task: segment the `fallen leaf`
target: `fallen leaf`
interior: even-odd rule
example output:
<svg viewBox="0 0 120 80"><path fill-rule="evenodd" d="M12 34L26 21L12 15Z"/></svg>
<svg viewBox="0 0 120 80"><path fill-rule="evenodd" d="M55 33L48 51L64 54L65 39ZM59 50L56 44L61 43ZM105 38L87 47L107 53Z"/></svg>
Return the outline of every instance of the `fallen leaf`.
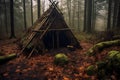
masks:
<svg viewBox="0 0 120 80"><path fill-rule="evenodd" d="M4 73L3 76L6 77L8 76L8 73Z"/></svg>
<svg viewBox="0 0 120 80"><path fill-rule="evenodd" d="M64 76L63 79L64 80L70 80L70 79Z"/></svg>
<svg viewBox="0 0 120 80"><path fill-rule="evenodd" d="M26 69L21 70L24 72L25 72L29 71Z"/></svg>
<svg viewBox="0 0 120 80"><path fill-rule="evenodd" d="M79 71L82 72L84 72L85 69L82 65L80 68L79 66Z"/></svg>
<svg viewBox="0 0 120 80"><path fill-rule="evenodd" d="M20 69L16 69L16 71L14 72L19 73L20 71Z"/></svg>
<svg viewBox="0 0 120 80"><path fill-rule="evenodd" d="M48 68L49 71L53 71L53 68Z"/></svg>

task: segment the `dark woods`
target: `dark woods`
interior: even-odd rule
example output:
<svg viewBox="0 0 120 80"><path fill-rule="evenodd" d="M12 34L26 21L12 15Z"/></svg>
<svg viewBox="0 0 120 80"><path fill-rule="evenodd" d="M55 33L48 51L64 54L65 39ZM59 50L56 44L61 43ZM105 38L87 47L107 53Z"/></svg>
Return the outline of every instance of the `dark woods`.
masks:
<svg viewBox="0 0 120 80"><path fill-rule="evenodd" d="M74 28L74 31L81 32L85 32L90 33L98 31L118 30L120 25L119 21L120 13L120 1L118 0L80 0L68 0L66 1L58 0L58 5L62 12L68 25L71 27L69 28ZM7 38L14 38L19 35L19 36L30 27L32 26L35 21L39 18L41 14L45 12L45 10L49 7L50 3L49 1L41 0L26 0L28 1L22 0L18 1L10 0L0 0L0 28L1 26L0 33L0 37L2 38L6 37ZM64 5L65 4L67 5ZM101 21L103 22L100 22ZM98 23L100 24L97 24Z"/></svg>

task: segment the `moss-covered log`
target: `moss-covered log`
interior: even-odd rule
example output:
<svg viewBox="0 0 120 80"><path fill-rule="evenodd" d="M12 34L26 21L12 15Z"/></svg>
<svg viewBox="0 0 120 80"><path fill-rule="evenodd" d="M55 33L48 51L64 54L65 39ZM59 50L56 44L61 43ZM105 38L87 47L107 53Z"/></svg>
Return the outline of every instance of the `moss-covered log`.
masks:
<svg viewBox="0 0 120 80"><path fill-rule="evenodd" d="M120 45L120 40L112 40L114 41L109 41L101 42L96 44L91 48L88 50L86 54L90 56L92 56L96 54L96 52L100 51L105 48L112 46L116 46Z"/></svg>
<svg viewBox="0 0 120 80"><path fill-rule="evenodd" d="M16 58L16 54L9 54L11 55L4 56L0 56L0 64L3 64L15 58Z"/></svg>

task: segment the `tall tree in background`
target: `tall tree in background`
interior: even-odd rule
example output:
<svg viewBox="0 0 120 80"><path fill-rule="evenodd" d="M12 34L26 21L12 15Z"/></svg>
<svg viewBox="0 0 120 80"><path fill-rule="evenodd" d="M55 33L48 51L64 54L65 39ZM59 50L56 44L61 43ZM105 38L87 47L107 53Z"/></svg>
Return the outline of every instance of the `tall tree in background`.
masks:
<svg viewBox="0 0 120 80"><path fill-rule="evenodd" d="M120 0L114 0L114 4L113 17L113 23L112 27L115 29L117 29L117 20L119 12Z"/></svg>
<svg viewBox="0 0 120 80"><path fill-rule="evenodd" d="M31 20L33 26L33 0L31 0Z"/></svg>
<svg viewBox="0 0 120 80"><path fill-rule="evenodd" d="M115 21L117 21L116 25L119 30L120 28L120 0L119 2L118 13L117 20Z"/></svg>
<svg viewBox="0 0 120 80"><path fill-rule="evenodd" d="M2 11L2 5L1 4L2 4L1 0L0 0L0 26L2 26L2 21L1 17ZM0 30L1 32L1 28ZM0 33L0 35L1 35L1 34Z"/></svg>
<svg viewBox="0 0 120 80"><path fill-rule="evenodd" d="M4 18L5 22L4 20L5 24L6 32L8 35L8 31L7 20L7 9L5 0L4 1L4 10L5 20Z"/></svg>
<svg viewBox="0 0 120 80"><path fill-rule="evenodd" d="M87 18L87 0L85 0L84 3L84 23L83 32L85 32L86 31L87 23L86 24Z"/></svg>
<svg viewBox="0 0 120 80"><path fill-rule="evenodd" d="M38 18L40 18L41 14L41 7L40 9L41 5L41 0L37 0L37 4L38 8L37 7L38 11Z"/></svg>
<svg viewBox="0 0 120 80"><path fill-rule="evenodd" d="M76 6L76 0L72 0L73 5L72 12L72 27L75 27L75 12L76 8L75 10Z"/></svg>
<svg viewBox="0 0 120 80"><path fill-rule="evenodd" d="M77 14L78 18L78 31L80 31L80 1L78 0L78 14L77 12L78 16Z"/></svg>
<svg viewBox="0 0 120 80"><path fill-rule="evenodd" d="M107 26L107 30L110 30L111 28L111 24L112 20L111 22L112 14L112 4L113 0L108 0L108 15Z"/></svg>
<svg viewBox="0 0 120 80"><path fill-rule="evenodd" d="M42 8L42 13L46 12L45 11L45 0L42 0L42 6L41 4Z"/></svg>
<svg viewBox="0 0 120 80"><path fill-rule="evenodd" d="M26 15L26 2L25 1L27 0L23 0L23 4L24 14L24 26L25 30L27 30L27 26Z"/></svg>
<svg viewBox="0 0 120 80"><path fill-rule="evenodd" d="M10 19L11 23L11 33L10 38L15 38L15 37L14 24L14 11L13 4L14 4L13 0L10 0L10 17L11 21Z"/></svg>
<svg viewBox="0 0 120 80"><path fill-rule="evenodd" d="M93 6L92 8L93 2L93 0L85 0L85 16L84 20L85 18L84 23L85 21L84 28L85 26L84 30L85 32L90 33L92 32L92 19L93 15L92 17L93 10Z"/></svg>
<svg viewBox="0 0 120 80"><path fill-rule="evenodd" d="M91 20L93 21L91 21L92 31L95 31L95 27L96 17L96 7L95 0L92 0L92 16L91 14L92 18Z"/></svg>
<svg viewBox="0 0 120 80"><path fill-rule="evenodd" d="M67 4L68 16L68 20L70 27L71 25L71 0L67 0Z"/></svg>
<svg viewBox="0 0 120 80"><path fill-rule="evenodd" d="M89 33L91 33L92 29L92 10L93 12L92 7L92 0L88 0L88 9L87 7L88 11L87 13L88 17L87 26L87 30L85 30Z"/></svg>

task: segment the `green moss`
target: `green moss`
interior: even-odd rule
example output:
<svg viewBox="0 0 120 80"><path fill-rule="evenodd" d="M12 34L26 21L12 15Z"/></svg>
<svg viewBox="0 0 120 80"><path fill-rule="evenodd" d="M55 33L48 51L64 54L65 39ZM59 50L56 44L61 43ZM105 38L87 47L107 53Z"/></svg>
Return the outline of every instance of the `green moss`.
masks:
<svg viewBox="0 0 120 80"><path fill-rule="evenodd" d="M106 62L104 61L100 61L96 63L98 69L102 69L106 66Z"/></svg>
<svg viewBox="0 0 120 80"><path fill-rule="evenodd" d="M119 72L120 68L120 51L117 51L113 50L107 53L109 54L106 56L107 57L103 59L105 60L100 61L95 64L90 66L86 69L86 73L91 76L92 75L97 75L97 77L101 79L101 78L105 80L109 78L107 77L111 77L109 76L113 75L113 71L115 75L116 74L120 76L120 70Z"/></svg>
<svg viewBox="0 0 120 80"><path fill-rule="evenodd" d="M69 60L68 59L68 58L65 54L61 53L57 54L56 54L54 59L54 63L57 65L61 64L62 65L67 64Z"/></svg>
<svg viewBox="0 0 120 80"><path fill-rule="evenodd" d="M95 52L101 51L103 51L101 50L107 47L113 46L117 46L120 45L120 40L116 40L112 41L108 41L102 42L96 44L91 48L88 50L89 51L85 53L90 56L93 56L97 53Z"/></svg>
<svg viewBox="0 0 120 80"><path fill-rule="evenodd" d="M120 52L118 51L113 51L115 50L108 52L108 58L113 58L118 54L120 54Z"/></svg>
<svg viewBox="0 0 120 80"><path fill-rule="evenodd" d="M16 54L9 54L11 55L4 56L0 56L0 64L3 64L9 61L10 60L11 60L17 57Z"/></svg>
<svg viewBox="0 0 120 80"><path fill-rule="evenodd" d="M120 61L120 54L118 54L116 55L118 60Z"/></svg>
<svg viewBox="0 0 120 80"><path fill-rule="evenodd" d="M96 69L94 65L90 65L92 66L88 66L86 70L87 75L91 76L95 74L96 70L94 69Z"/></svg>

